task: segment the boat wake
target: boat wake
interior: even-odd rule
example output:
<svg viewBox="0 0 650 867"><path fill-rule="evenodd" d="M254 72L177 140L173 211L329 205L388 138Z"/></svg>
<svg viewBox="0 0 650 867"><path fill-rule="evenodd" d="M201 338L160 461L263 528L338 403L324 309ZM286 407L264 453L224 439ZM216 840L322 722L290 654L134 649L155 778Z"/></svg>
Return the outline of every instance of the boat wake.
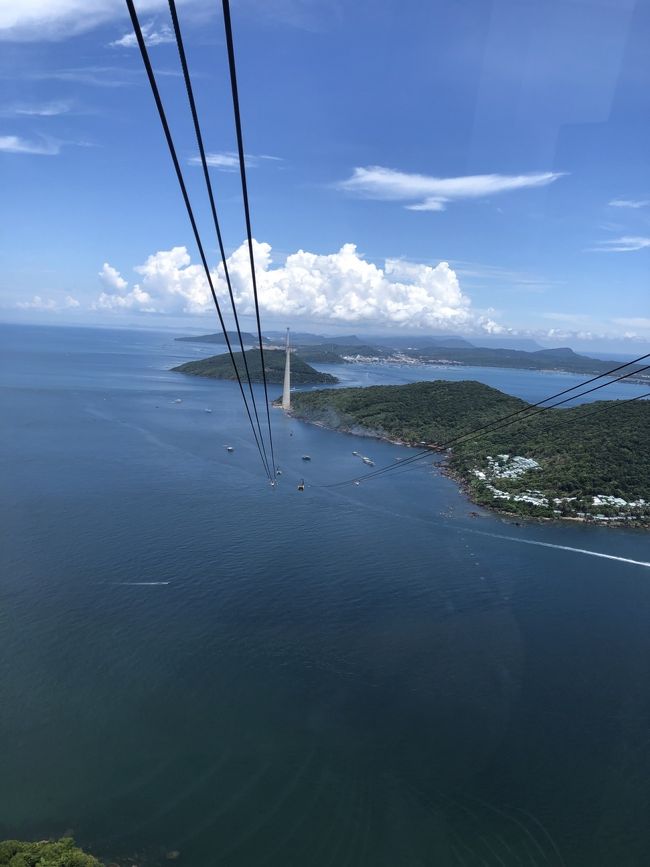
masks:
<svg viewBox="0 0 650 867"><path fill-rule="evenodd" d="M611 554L569 546L505 535L476 530L466 530L474 534L493 538L516 542L523 544L533 545L571 552L596 557L625 563L650 568L650 562L642 561Z"/></svg>

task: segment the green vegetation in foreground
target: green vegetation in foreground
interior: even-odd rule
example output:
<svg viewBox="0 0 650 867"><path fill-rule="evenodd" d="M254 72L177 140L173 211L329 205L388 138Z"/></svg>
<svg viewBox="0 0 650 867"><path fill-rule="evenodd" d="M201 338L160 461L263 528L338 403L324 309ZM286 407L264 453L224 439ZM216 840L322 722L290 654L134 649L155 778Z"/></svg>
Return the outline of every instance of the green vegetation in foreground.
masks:
<svg viewBox="0 0 650 867"><path fill-rule="evenodd" d="M185 363L172 369L177 372L217 379L236 380L235 369L228 353L224 353L204 359ZM337 378L329 374L319 372L294 354L291 360L291 370L292 384L297 385L322 384L332 384L338 382ZM266 377L269 383L279 384L283 382L285 362L285 350L267 350L264 353ZM259 349L250 349L245 354L252 381L259 382L263 380ZM234 356L236 364L242 378L246 375L241 352L235 352Z"/></svg>
<svg viewBox="0 0 650 867"><path fill-rule="evenodd" d="M481 433L453 448L448 467L465 482L474 501L512 513L545 517L576 517L633 520L650 523L650 402L602 401L572 408L551 409L493 432ZM298 393L292 396L293 415L336 429L389 438L412 444L426 443L438 447L453 438L527 406L526 402L475 381L435 381L396 386L379 386ZM525 463L516 458L533 459L540 467L525 469Z"/></svg>
<svg viewBox="0 0 650 867"><path fill-rule="evenodd" d="M64 838L55 841L25 842L14 840L0 841L0 867L101 867L101 862L94 857L84 852L76 846L72 838Z"/></svg>

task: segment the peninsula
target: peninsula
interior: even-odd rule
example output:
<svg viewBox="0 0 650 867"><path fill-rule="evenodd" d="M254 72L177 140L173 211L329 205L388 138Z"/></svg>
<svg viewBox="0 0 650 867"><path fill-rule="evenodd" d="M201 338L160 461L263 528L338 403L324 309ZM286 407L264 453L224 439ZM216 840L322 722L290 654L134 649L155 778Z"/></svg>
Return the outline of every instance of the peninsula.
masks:
<svg viewBox="0 0 650 867"><path fill-rule="evenodd" d="M355 335L338 337L296 332L293 340L294 356L308 362L332 364L371 363L410 365L497 367L501 368L582 374L601 375L623 363L579 354L568 347L531 349L477 346L460 337L382 338L361 339ZM628 375L627 382L633 381L650 384L650 368L645 361L627 368L621 373ZM226 343L223 334L208 334L193 336L176 337L177 341L196 343ZM284 345L284 334L280 339L277 331L263 337L263 341L270 346ZM258 337L245 331L242 336L245 343L255 345ZM228 332L234 347L239 341L235 332Z"/></svg>
<svg viewBox="0 0 650 867"><path fill-rule="evenodd" d="M498 430L483 431L448 448L447 442L531 405L476 381L435 381L401 385L314 391L292 395L293 416L337 430L431 448L445 454L446 471L461 481L473 501L512 514L549 518L568 518L650 526L650 401L602 401L570 408L551 409L519 420Z"/></svg>
<svg viewBox="0 0 650 867"><path fill-rule="evenodd" d="M228 352L203 359L188 362L172 368L173 371L190 375L206 377L215 379L236 380L235 369ZM292 382L297 385L328 384L336 384L339 380L330 374L319 372L297 356L292 355L291 366ZM285 350L267 349L264 352L265 374L268 383L281 384L284 376ZM259 349L249 349L245 354L251 378L254 382L262 382L263 380ZM234 358L241 377L245 376L242 352L234 352Z"/></svg>

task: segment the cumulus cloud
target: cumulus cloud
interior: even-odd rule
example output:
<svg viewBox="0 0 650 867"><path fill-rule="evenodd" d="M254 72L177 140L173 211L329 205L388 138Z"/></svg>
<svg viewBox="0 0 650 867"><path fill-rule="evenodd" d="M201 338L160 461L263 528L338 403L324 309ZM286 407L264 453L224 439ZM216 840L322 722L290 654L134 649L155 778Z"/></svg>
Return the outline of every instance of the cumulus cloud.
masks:
<svg viewBox="0 0 650 867"><path fill-rule="evenodd" d="M46 311L57 311L67 309L80 308L80 302L75 298L69 295L65 296L62 302L51 298L44 298L36 294L31 300L23 302L17 302L15 306L19 309Z"/></svg>
<svg viewBox="0 0 650 867"><path fill-rule="evenodd" d="M283 265L273 267L270 244L253 242L261 311L267 316L317 320L334 324L363 324L399 326L407 328L477 328L495 333L500 326L490 317L480 317L471 311L469 298L462 292L456 274L445 261L434 266L393 259L386 260L381 267L365 259L352 244L346 244L335 254L317 254L301 250L288 256ZM141 279L129 292L119 273L106 264L100 273L107 276L103 281L106 288L96 303L97 308L127 309L149 312L203 314L211 308L212 303L202 266L192 263L186 247L176 247L150 255L146 261L134 269ZM243 243L227 260L238 310L244 315L255 313L247 246ZM216 291L225 299L227 290L221 265L213 273ZM106 280L114 282L112 290Z"/></svg>
<svg viewBox="0 0 650 867"><path fill-rule="evenodd" d="M121 292L128 287L128 283L121 275L119 271L106 262L103 265L101 270L98 274L100 280L106 287L110 291L117 292Z"/></svg>
<svg viewBox="0 0 650 867"><path fill-rule="evenodd" d="M619 238L603 241L589 251L593 252L635 252L650 247L650 237L636 236L624 236Z"/></svg>
<svg viewBox="0 0 650 867"><path fill-rule="evenodd" d="M417 211L443 211L449 202L465 199L474 199L521 189L541 187L552 183L565 174L558 172L542 172L520 175L508 175L490 174L443 178L402 172L380 166L356 167L351 177L337 184L339 189L367 198L383 200L409 202L405 207Z"/></svg>
<svg viewBox="0 0 650 867"><path fill-rule="evenodd" d="M138 285L134 286L132 290L128 292L128 281L124 279L116 268L105 262L97 276L105 288L93 305L93 309L112 310L139 310L147 313L158 312L154 305L152 297Z"/></svg>
<svg viewBox="0 0 650 867"><path fill-rule="evenodd" d="M154 21L152 20L143 24L141 28L145 42L148 47L152 47L173 42L175 37L170 27L165 24L157 28ZM137 47L137 41L134 31L129 31L120 38L109 43L109 47L133 48Z"/></svg>
<svg viewBox="0 0 650 867"><path fill-rule="evenodd" d="M638 209L650 205L650 200L638 200L616 199L610 201L609 205L613 207Z"/></svg>
<svg viewBox="0 0 650 867"><path fill-rule="evenodd" d="M44 139L40 141L29 140L15 135L5 135L0 137L0 152L23 154L46 155L59 155L61 148L61 143L57 141Z"/></svg>
<svg viewBox="0 0 650 867"><path fill-rule="evenodd" d="M206 161L209 166L224 171L234 171L239 169L239 164L238 153L227 151L225 152L213 152L206 154ZM255 168L259 166L262 161L282 161L281 158L264 154L260 155L245 154L245 159L246 167L251 168ZM201 165L200 155L195 155L189 158L188 163L192 165Z"/></svg>

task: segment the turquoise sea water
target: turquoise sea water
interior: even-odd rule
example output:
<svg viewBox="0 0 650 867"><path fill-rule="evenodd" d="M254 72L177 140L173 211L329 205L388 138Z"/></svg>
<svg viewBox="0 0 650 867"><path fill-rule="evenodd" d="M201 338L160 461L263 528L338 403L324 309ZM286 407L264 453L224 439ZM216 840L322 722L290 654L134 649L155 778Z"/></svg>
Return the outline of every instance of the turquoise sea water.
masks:
<svg viewBox="0 0 650 867"><path fill-rule="evenodd" d="M79 841L111 862L161 864L176 850L180 866L386 865L586 865L644 865L650 862L650 567L650 536L640 532L581 526L515 525L485 512L477 519L456 486L428 464L354 488L326 489L322 484L356 474L358 449L381 465L409 453L406 449L303 425L272 411L282 483L274 491L265 484L234 385L170 374L171 365L211 350L175 343L169 334L2 326L0 353L0 836L41 837L72 830ZM462 373L533 401L574 383L577 377L476 369ZM458 371L355 365L336 371L352 384L460 375ZM620 385L609 396L633 397L635 386ZM295 483L304 475L308 490L298 495Z"/></svg>

